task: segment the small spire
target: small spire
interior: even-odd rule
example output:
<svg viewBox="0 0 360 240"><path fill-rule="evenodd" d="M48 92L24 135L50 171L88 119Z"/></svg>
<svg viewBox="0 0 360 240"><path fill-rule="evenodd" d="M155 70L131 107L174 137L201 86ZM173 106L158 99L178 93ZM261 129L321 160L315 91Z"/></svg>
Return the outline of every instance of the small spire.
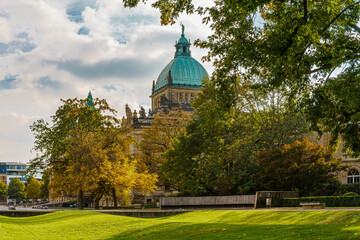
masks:
<svg viewBox="0 0 360 240"><path fill-rule="evenodd" d="M92 96L91 91L89 91L87 99L87 105L93 109L94 109L94 106L92 105L94 105Z"/></svg>

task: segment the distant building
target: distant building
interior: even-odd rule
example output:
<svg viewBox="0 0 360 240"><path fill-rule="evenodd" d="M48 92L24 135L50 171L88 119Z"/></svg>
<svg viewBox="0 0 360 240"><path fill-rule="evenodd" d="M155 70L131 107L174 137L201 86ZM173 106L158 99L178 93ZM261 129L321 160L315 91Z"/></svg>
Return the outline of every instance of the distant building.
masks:
<svg viewBox="0 0 360 240"><path fill-rule="evenodd" d="M19 178L20 180L21 181L25 183L26 182L26 178L25 173L30 164L29 163L17 162L0 162L0 179L7 185L9 184L11 180L15 178ZM34 176L37 180L42 180L43 171L39 170Z"/></svg>
<svg viewBox="0 0 360 240"><path fill-rule="evenodd" d="M24 184L26 182L26 178L25 173L27 169L30 164L29 163L15 162L0 162L0 179L4 184L9 185L10 181L15 178L19 178ZM38 180L42 180L43 171L41 170L33 176ZM9 199L0 199L0 202L6 201Z"/></svg>
<svg viewBox="0 0 360 240"><path fill-rule="evenodd" d="M0 163L0 181L1 181L5 184L7 185L7 176L6 167L6 163Z"/></svg>

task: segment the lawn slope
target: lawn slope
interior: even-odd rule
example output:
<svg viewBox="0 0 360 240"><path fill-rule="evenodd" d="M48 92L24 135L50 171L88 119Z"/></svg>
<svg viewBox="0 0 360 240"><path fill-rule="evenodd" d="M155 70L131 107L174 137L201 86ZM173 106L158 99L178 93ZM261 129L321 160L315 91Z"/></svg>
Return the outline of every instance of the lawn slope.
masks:
<svg viewBox="0 0 360 240"><path fill-rule="evenodd" d="M197 211L169 217L152 219L143 219L110 215L110 214L81 211L58 212L34 217L20 218L13 218L0 216L0 239L22 239L26 240L37 239L132 239L248 239L360 239L360 212L356 211L308 211L304 212L286 211L253 211L210 210L206 211Z"/></svg>

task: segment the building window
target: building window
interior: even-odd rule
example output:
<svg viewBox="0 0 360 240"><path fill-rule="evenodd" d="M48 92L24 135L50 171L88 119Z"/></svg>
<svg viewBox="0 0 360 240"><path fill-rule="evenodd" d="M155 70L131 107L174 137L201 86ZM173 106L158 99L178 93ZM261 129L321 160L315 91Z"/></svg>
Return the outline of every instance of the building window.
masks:
<svg viewBox="0 0 360 240"><path fill-rule="evenodd" d="M347 179L347 183L349 184L354 183L359 183L360 181L360 175L358 171L354 169L351 169L348 173Z"/></svg>

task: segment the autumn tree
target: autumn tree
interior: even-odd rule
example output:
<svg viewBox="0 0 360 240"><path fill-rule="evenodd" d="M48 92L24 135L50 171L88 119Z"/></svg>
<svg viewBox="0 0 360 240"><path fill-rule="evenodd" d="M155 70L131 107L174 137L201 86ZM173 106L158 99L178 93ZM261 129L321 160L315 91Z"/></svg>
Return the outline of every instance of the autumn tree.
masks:
<svg viewBox="0 0 360 240"><path fill-rule="evenodd" d="M5 200L5 199L8 195L8 189L6 184L4 184L1 180L0 182L0 198L1 200Z"/></svg>
<svg viewBox="0 0 360 240"><path fill-rule="evenodd" d="M79 209L83 207L83 193L98 190L103 183L105 193L112 197L116 206L117 202L117 191L120 188L131 188L137 177L135 159L129 157L129 145L132 140L127 135L127 128L120 127L119 122L115 115L116 111L108 106L106 100L92 99L90 93L88 99L74 99L62 100L64 104L60 106L56 113L52 118L54 122L52 126L42 120L38 120L31 127L36 139L34 149L43 154L33 160L30 170L38 167L48 166L51 170L51 181L49 185L53 190L53 196L55 197L68 194L72 192L76 192L78 196ZM153 184L157 178L154 176ZM118 179L126 179L126 183L122 180Z"/></svg>
<svg viewBox="0 0 360 240"><path fill-rule="evenodd" d="M311 142L307 139L305 139L301 142L297 141L290 145L286 145L262 152L259 156L257 160L260 166L260 170L257 176L262 183L263 187L268 190L299 191L301 196L310 195L323 185L338 180L337 174L340 170L344 170L346 168L340 165L341 159L332 157L333 152L321 145Z"/></svg>
<svg viewBox="0 0 360 240"><path fill-rule="evenodd" d="M41 182L40 182L34 178L32 178L32 179L28 185L26 187L26 194L28 199L32 199L34 200L39 198L40 196L41 190L41 186L42 186Z"/></svg>
<svg viewBox="0 0 360 240"><path fill-rule="evenodd" d="M145 128L142 134L142 140L140 144L140 150L139 157L140 161L144 164L150 173L154 173L160 176L158 185L161 186L169 187L169 183L166 178L161 172L161 168L164 163L165 159L163 155L165 152L173 147L173 139L177 137L182 133L184 133L187 125L190 121L192 117L192 112L186 112L182 110L177 108L173 108L166 114L155 114L154 121L149 128Z"/></svg>
<svg viewBox="0 0 360 240"><path fill-rule="evenodd" d="M53 172L53 176L62 176L71 169L78 172L74 172L62 180L71 180L71 187L78 193L79 205L82 209L82 197L84 193L88 179L87 174L82 171L82 167L88 164L84 159L78 159L85 141L90 138L93 132L101 131L107 127L111 127L119 121L112 115L116 112L109 107L105 100L92 99L90 92L88 99L74 99L62 100L63 105L59 107L54 116L52 115L53 125L51 126L43 120L39 120L30 127L34 133L36 138L34 150L42 154L31 161L32 165L30 169L41 167L49 166ZM110 112L108 115L101 114L106 111Z"/></svg>
<svg viewBox="0 0 360 240"><path fill-rule="evenodd" d="M18 202L19 202L26 198L25 184L22 182L21 182L19 178L13 178L10 182L8 188L8 198L10 199L14 199Z"/></svg>
<svg viewBox="0 0 360 240"><path fill-rule="evenodd" d="M26 177L25 187L26 186L27 187L30 182L34 179L36 178L33 176L30 176Z"/></svg>
<svg viewBox="0 0 360 240"><path fill-rule="evenodd" d="M211 6L195 6L194 1L186 0L163 1L159 0L154 2L152 6L160 10L162 24L173 24L181 12L190 14L195 12L203 16L203 23L208 24L213 32L206 40L195 40L195 45L209 50L207 55L202 58L207 61L213 60L215 69L213 76L218 85L218 90L226 95L227 85L235 85L238 77L256 82L268 89L281 86L289 90L289 102L297 106L299 111L304 112L313 130L321 134L325 131L331 133L332 139L331 144L335 144L337 139L341 134L345 147L355 156L360 154L360 128L358 124L360 117L358 113L360 104L359 93L359 63L360 57L359 50L360 44L359 35L360 1L353 0L327 1L291 0L279 1L268 0L262 1L221 1L215 0ZM126 7L135 7L140 0L123 0ZM227 98L228 107L236 103L235 96L231 93Z"/></svg>
<svg viewBox="0 0 360 240"><path fill-rule="evenodd" d="M93 147L92 152L89 152L91 158L94 158L92 162L94 170L90 191L94 193L95 197L95 202L101 199L102 196L106 195L113 198L115 209L117 206L117 197L122 196L129 199L129 194L134 190L146 193L153 191L156 187L157 176L153 174L149 174L145 169L140 169L138 166L138 159L130 154L130 145L135 143L134 139L123 132L125 129L117 129L106 131L106 134L98 135L90 140L99 142L98 147Z"/></svg>

